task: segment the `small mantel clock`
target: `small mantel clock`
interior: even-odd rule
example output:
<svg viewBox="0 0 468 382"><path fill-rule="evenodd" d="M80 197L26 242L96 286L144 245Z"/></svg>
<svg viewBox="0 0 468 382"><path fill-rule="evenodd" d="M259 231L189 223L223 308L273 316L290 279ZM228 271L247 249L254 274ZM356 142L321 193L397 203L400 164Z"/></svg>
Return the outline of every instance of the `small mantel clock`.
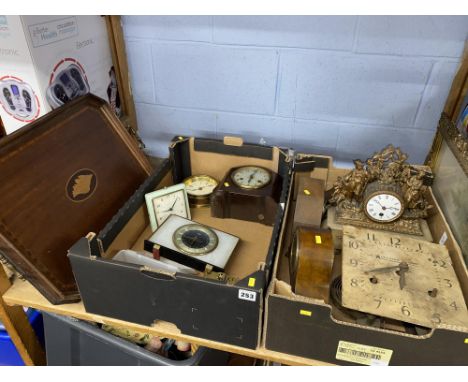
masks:
<svg viewBox="0 0 468 382"><path fill-rule="evenodd" d="M230 169L213 194L211 200L211 212L212 216L220 218L230 218L258 222L267 225L273 225L274 223L281 192L281 177L268 169L262 167L250 165Z"/></svg>

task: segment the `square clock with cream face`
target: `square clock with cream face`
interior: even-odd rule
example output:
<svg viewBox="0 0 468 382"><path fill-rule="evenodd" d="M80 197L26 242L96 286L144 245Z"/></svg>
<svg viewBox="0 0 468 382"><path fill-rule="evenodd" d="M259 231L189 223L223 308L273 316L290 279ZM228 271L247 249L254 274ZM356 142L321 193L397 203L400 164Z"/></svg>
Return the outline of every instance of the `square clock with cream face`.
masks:
<svg viewBox="0 0 468 382"><path fill-rule="evenodd" d="M152 192L145 195L146 202L150 220L152 230L155 231L169 216L174 215L189 219L191 218L187 194L185 185L181 183Z"/></svg>
<svg viewBox="0 0 468 382"><path fill-rule="evenodd" d="M211 266L215 271L223 271L239 241L239 238L227 233L172 214L153 234L147 242L150 243L150 248L144 248L149 251L156 245L160 250L160 256L165 257L177 262L201 271L205 270L207 265Z"/></svg>

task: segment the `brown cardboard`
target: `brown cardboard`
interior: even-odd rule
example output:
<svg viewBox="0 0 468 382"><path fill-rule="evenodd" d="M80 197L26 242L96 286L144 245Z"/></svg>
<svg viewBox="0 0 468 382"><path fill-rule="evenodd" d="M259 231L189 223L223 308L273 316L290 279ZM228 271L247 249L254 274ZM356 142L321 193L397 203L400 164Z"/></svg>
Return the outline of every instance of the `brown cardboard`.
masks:
<svg viewBox="0 0 468 382"><path fill-rule="evenodd" d="M260 264L264 259L272 238L273 227L268 226L258 223L233 219L221 219L210 216L210 206L200 208L191 208L191 214L192 220L208 226L231 234L241 239L225 270L230 276L242 278L258 269ZM192 174L205 174L220 179L230 168L248 164L261 166L269 168L273 171L277 170L279 150L274 148L274 160L270 161L253 158L240 158L236 156L202 152L195 151L193 145L193 137L190 142L190 151L192 170ZM121 249L143 250L144 240L151 236L151 229L146 208L142 206L135 214L112 243L103 256L110 259ZM156 189L160 189L173 184L168 174L164 180Z"/></svg>
<svg viewBox="0 0 468 382"><path fill-rule="evenodd" d="M220 181L230 168L248 165L259 166L264 167L277 173L280 150L274 146L273 151L273 156L272 160L268 160L250 157L245 157L207 152L196 151L194 148L194 139L190 137L190 154L191 174L202 174L209 175Z"/></svg>

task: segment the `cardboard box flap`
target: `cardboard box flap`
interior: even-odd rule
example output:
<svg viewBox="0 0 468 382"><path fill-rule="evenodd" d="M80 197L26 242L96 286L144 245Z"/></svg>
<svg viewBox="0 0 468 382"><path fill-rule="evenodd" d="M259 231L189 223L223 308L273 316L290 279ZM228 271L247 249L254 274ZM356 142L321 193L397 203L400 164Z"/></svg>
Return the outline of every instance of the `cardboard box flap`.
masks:
<svg viewBox="0 0 468 382"><path fill-rule="evenodd" d="M166 175L170 168L170 163L168 159L165 159L153 174L152 173L138 189L134 193L130 198L128 202L123 205L112 218L98 234L99 243L101 243L103 252L105 252L123 228L129 221L138 209L145 204L145 194L153 191Z"/></svg>
<svg viewBox="0 0 468 382"><path fill-rule="evenodd" d="M11 263L38 289L53 303L61 303L79 300L79 294L67 256L67 250L77 239L91 231L98 232L150 174L150 164L104 100L92 95L86 95L48 114L4 139L0 143L0 203L1 207L0 224L0 249Z"/></svg>

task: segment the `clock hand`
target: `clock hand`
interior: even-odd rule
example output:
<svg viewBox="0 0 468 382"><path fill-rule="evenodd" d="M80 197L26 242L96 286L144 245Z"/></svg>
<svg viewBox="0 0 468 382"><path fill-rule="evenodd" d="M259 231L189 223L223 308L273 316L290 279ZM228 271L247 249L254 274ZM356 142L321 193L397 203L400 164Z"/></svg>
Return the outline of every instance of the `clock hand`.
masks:
<svg viewBox="0 0 468 382"><path fill-rule="evenodd" d="M380 202L376 199L375 200L375 201L379 206L383 208L383 207Z"/></svg>
<svg viewBox="0 0 468 382"><path fill-rule="evenodd" d="M401 262L403 263L400 263L399 275L400 277L399 281L400 289L402 290L406 284L405 274L409 269L409 267L407 263L405 262Z"/></svg>
<svg viewBox="0 0 468 382"><path fill-rule="evenodd" d="M255 170L250 176L248 181L249 185L251 181L257 172L259 170Z"/></svg>
<svg viewBox="0 0 468 382"><path fill-rule="evenodd" d="M392 266L380 268L372 269L368 271L365 271L365 274L374 273L382 273L394 270L396 270L400 269L400 265L395 265L397 266Z"/></svg>
<svg viewBox="0 0 468 382"><path fill-rule="evenodd" d="M179 198L178 196L172 205L168 210L163 211L163 212L167 212L172 211L175 205Z"/></svg>
<svg viewBox="0 0 468 382"><path fill-rule="evenodd" d="M171 211L173 209L176 203L179 199L179 198L178 196L172 205L170 209Z"/></svg>

